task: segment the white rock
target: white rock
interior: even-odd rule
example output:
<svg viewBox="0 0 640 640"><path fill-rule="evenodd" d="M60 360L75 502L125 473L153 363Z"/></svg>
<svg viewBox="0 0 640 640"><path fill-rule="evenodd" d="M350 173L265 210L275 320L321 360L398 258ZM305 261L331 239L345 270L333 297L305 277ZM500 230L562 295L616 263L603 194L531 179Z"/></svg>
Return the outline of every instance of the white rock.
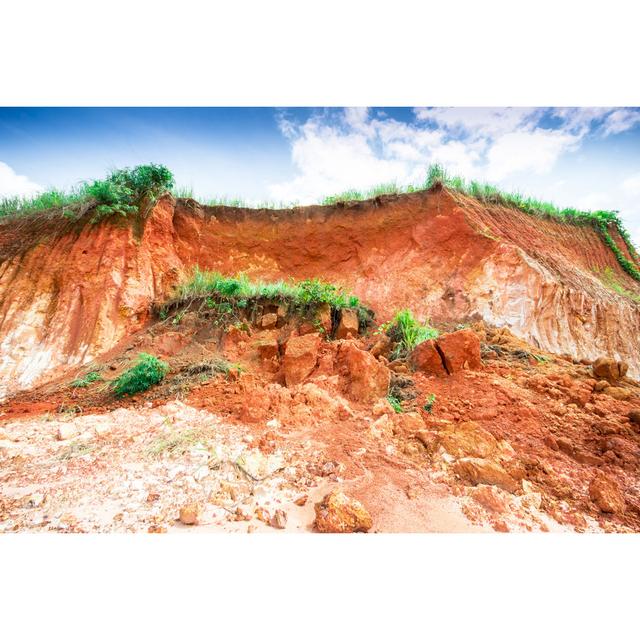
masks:
<svg viewBox="0 0 640 640"><path fill-rule="evenodd" d="M266 427L269 428L273 429L281 427L281 423L280 422L277 418L272 418L274 419L270 419L266 424Z"/></svg>
<svg viewBox="0 0 640 640"><path fill-rule="evenodd" d="M56 436L59 441L66 440L73 438L78 435L78 429L74 424L70 423L62 423L58 428Z"/></svg>
<svg viewBox="0 0 640 640"><path fill-rule="evenodd" d="M194 478L198 481L202 480L208 476L210 472L210 471L208 467L209 466L203 465L198 468L194 474Z"/></svg>
<svg viewBox="0 0 640 640"><path fill-rule="evenodd" d="M96 435L101 436L111 432L112 428L112 425L105 423L101 423L103 424L96 424L94 428Z"/></svg>

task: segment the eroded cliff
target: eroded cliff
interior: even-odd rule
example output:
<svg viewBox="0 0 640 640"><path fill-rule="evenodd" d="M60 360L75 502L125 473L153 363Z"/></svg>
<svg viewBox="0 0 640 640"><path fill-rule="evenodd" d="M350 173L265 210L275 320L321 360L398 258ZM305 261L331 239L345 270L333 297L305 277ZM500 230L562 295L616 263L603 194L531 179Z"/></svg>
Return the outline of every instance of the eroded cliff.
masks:
<svg viewBox="0 0 640 640"><path fill-rule="evenodd" d="M316 277L345 286L372 308L380 321L389 319L397 309L407 307L434 323L451 326L482 318L489 324L506 327L539 348L581 359L607 355L627 360L630 376L640 375L640 286L626 274L595 228L535 218L510 208L484 205L441 188L427 192L388 197L340 206L258 211L221 207L203 207L193 201L162 197L142 226L105 221L97 225L48 222L40 227L1 225L0 242L0 394L4 396L64 372L65 368L91 361L149 322L152 304L165 298L175 284L196 265L229 274L241 272L267 280ZM626 247L619 237L613 237L623 251Z"/></svg>

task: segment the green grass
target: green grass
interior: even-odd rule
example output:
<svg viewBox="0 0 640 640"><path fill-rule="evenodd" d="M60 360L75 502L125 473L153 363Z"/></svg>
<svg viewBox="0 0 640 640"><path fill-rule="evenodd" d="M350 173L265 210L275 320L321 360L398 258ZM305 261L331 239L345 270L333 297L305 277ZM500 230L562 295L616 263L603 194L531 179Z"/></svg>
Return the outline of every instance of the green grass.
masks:
<svg viewBox="0 0 640 640"><path fill-rule="evenodd" d="M393 319L389 322L382 325L381 329L397 344L392 355L394 359L405 356L409 353L420 343L430 339L438 338L439 332L428 323L421 323L415 318L410 310L406 309L397 312Z"/></svg>
<svg viewBox="0 0 640 640"><path fill-rule="evenodd" d="M127 370L112 382L112 386L116 396L131 395L144 391L163 380L169 369L168 365L154 356L146 353L140 353L136 364Z"/></svg>
<svg viewBox="0 0 640 640"><path fill-rule="evenodd" d="M84 377L73 380L70 384L71 387L78 388L84 388L88 387L92 383L103 379L97 371L87 373Z"/></svg>
<svg viewBox="0 0 640 640"><path fill-rule="evenodd" d="M389 395L388 394L387 399L392 408L394 409L395 413L403 413L404 411L401 402L398 398L393 395Z"/></svg>
<svg viewBox="0 0 640 640"><path fill-rule="evenodd" d="M176 288L173 296L163 305L156 310L161 319L168 319L170 310L202 300L200 308L204 306L217 314L215 324L226 326L240 322L258 306L266 303L285 306L288 312L311 318L322 305L328 305L332 311L337 313L344 309L354 309L358 315L361 331L371 324L373 312L363 305L356 296L351 295L335 285L315 279L268 282L251 280L244 274L229 277L214 271L208 271L195 267L190 277ZM177 312L176 317L185 312L183 307Z"/></svg>
<svg viewBox="0 0 640 640"><path fill-rule="evenodd" d="M252 281L244 274L233 277L228 277L214 271L205 271L196 267L188 280L177 287L175 296L172 301L184 301L194 298L214 296L219 300L232 300L237 303L246 300L264 300L276 303L287 302L300 307L317 306L325 303L336 309L351 308L356 309L362 305L357 297L346 293L334 285L315 279L310 279L297 282L292 280L287 282L281 280L274 282ZM212 305L217 303L212 299Z"/></svg>

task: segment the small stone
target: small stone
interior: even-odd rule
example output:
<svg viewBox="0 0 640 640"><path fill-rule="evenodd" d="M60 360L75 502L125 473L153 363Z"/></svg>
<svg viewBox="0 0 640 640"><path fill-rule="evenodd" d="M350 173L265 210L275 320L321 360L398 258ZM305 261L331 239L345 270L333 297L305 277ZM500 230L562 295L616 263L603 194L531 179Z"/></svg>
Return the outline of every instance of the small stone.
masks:
<svg viewBox="0 0 640 640"><path fill-rule="evenodd" d="M200 513L201 511L200 506L196 503L190 503L180 508L179 519L183 524L188 525L195 525L199 524Z"/></svg>
<svg viewBox="0 0 640 640"><path fill-rule="evenodd" d="M294 500L294 504L301 507L305 505L307 505L306 504L308 500L308 496L306 495L302 495Z"/></svg>
<svg viewBox="0 0 640 640"><path fill-rule="evenodd" d="M286 527L287 519L287 515L285 511L278 509L280 510L276 510L270 521L270 525L274 528L280 529L284 529Z"/></svg>
<svg viewBox="0 0 640 640"><path fill-rule="evenodd" d="M625 499L616 481L602 473L598 473L589 486L589 495L591 499L603 513L623 514L625 510Z"/></svg>

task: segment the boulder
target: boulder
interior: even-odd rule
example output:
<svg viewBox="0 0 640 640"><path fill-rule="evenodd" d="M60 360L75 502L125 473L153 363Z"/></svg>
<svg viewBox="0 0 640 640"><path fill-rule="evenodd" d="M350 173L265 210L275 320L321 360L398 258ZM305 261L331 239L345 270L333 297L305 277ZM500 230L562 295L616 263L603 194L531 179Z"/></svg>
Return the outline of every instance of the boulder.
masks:
<svg viewBox="0 0 640 640"><path fill-rule="evenodd" d="M471 421L467 421L459 423L452 424L445 429L439 432L439 442L448 453L456 457L487 458L497 451L498 443L495 437L477 424Z"/></svg>
<svg viewBox="0 0 640 640"><path fill-rule="evenodd" d="M624 377L627 373L628 367L627 363L621 361L617 361L608 357L600 357L593 363L592 368L594 376L598 378L605 379L612 382Z"/></svg>
<svg viewBox="0 0 640 640"><path fill-rule="evenodd" d="M378 339L371 349L370 352L373 356L377 358L380 356L387 356L390 350L391 345L391 341L390 337L383 333Z"/></svg>
<svg viewBox="0 0 640 640"><path fill-rule="evenodd" d="M360 502L347 496L339 490L335 490L325 496L321 502L315 505L316 518L314 524L316 531L323 533L340 533L367 532L372 526L372 517Z"/></svg>
<svg viewBox="0 0 640 640"><path fill-rule="evenodd" d="M591 499L603 513L623 514L625 510L625 499L616 481L602 473L598 473L591 482L589 488L589 495Z"/></svg>
<svg viewBox="0 0 640 640"><path fill-rule="evenodd" d="M355 309L342 309L340 319L335 335L336 339L347 339L350 337L357 337L359 333L359 322L357 312Z"/></svg>
<svg viewBox="0 0 640 640"><path fill-rule="evenodd" d="M499 463L481 458L467 457L469 458L462 458L453 465L453 470L464 480L475 484L485 484L494 485L513 493L519 488L518 484Z"/></svg>
<svg viewBox="0 0 640 640"><path fill-rule="evenodd" d="M300 383L306 379L316 366L321 339L318 333L313 333L302 336L295 336L290 338L287 343L283 361L283 368L286 385L290 387Z"/></svg>
<svg viewBox="0 0 640 640"><path fill-rule="evenodd" d="M442 358L436 347L436 340L426 340L415 347L410 356L410 362L414 370L422 372L429 375L446 376L447 372L444 366Z"/></svg>
<svg viewBox="0 0 640 640"><path fill-rule="evenodd" d="M348 381L348 392L354 400L363 402L372 403L382 397L386 397L389 391L390 375L389 369L373 357L369 352L361 350L354 344L350 342L341 344L339 352L339 362L346 374Z"/></svg>
<svg viewBox="0 0 640 640"><path fill-rule="evenodd" d="M629 389L614 386L610 386L604 389L604 393L617 400L624 401L629 400L633 392Z"/></svg>
<svg viewBox="0 0 640 640"><path fill-rule="evenodd" d="M417 412L408 412L399 414L394 415L396 426L394 431L399 435L409 436L410 437L415 436L416 433L425 429L425 423L421 415Z"/></svg>
<svg viewBox="0 0 640 640"><path fill-rule="evenodd" d="M463 329L449 334L444 335L437 340L437 346L443 355L445 367L449 374L453 374L464 369L481 369L481 364L480 341L477 335L470 329Z"/></svg>

